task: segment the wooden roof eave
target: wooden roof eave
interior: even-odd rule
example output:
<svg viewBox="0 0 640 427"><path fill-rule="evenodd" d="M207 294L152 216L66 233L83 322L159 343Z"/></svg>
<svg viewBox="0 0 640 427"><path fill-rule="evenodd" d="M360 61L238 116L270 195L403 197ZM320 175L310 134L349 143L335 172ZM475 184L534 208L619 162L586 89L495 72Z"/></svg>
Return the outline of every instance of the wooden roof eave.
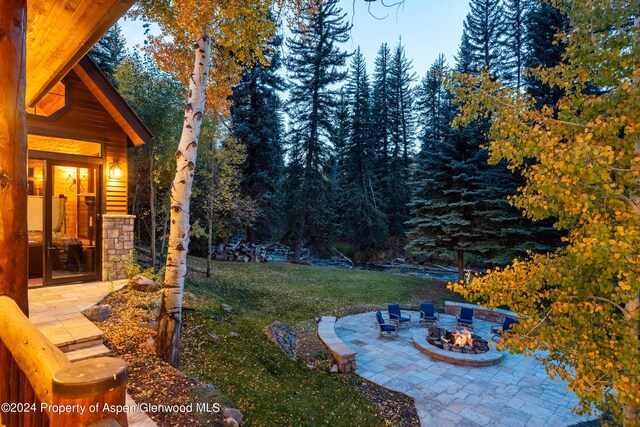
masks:
<svg viewBox="0 0 640 427"><path fill-rule="evenodd" d="M26 105L31 107L71 70L74 66L108 30L133 4L136 0L27 0L27 33L26 48L27 52L26 71Z"/></svg>
<svg viewBox="0 0 640 427"><path fill-rule="evenodd" d="M134 146L139 146L151 141L152 134L137 115L126 102L119 93L89 57L85 55L73 69L76 74L100 103L114 119L125 132Z"/></svg>

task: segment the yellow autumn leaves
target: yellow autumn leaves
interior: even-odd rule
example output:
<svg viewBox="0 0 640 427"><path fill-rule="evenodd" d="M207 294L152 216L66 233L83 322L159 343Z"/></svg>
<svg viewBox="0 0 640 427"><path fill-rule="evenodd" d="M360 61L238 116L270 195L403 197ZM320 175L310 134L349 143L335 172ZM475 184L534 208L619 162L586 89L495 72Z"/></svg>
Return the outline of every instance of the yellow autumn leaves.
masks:
<svg viewBox="0 0 640 427"><path fill-rule="evenodd" d="M522 322L499 346L518 352L530 353L544 362L549 373L565 379L581 399L581 412L591 409L610 410L616 419L630 425L640 425L640 420L629 410L623 417L623 408L640 408L640 343L638 338L640 278L640 110L640 64L639 25L629 25L629 18L636 15L640 2L594 0L590 2L569 1L565 10L571 22L571 33L562 37L568 42L565 62L555 68L535 70L536 75L545 83L563 89L564 95L556 105L537 107L534 99L507 87L487 74L476 76L461 75L452 87L460 107L456 123L464 125L475 120L490 120L489 151L492 163L505 160L526 178L526 185L510 201L532 219L552 218L557 228L565 230L564 246L552 254L532 255L529 259L516 261L504 269L494 269L484 276L470 277L465 284L451 284L452 288L463 295L492 307L505 306L522 316Z"/></svg>

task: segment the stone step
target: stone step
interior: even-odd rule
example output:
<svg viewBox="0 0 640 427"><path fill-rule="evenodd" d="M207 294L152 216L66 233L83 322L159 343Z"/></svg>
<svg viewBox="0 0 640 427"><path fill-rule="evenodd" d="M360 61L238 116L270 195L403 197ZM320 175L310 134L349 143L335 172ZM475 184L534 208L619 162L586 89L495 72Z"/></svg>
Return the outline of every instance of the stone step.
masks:
<svg viewBox="0 0 640 427"><path fill-rule="evenodd" d="M63 353L67 353L86 348L94 347L94 346L103 344L104 340L102 335L98 336L90 337L83 338L75 342L64 345L56 345Z"/></svg>
<svg viewBox="0 0 640 427"><path fill-rule="evenodd" d="M50 341L64 352L67 352L79 349L93 346L97 344L102 344L104 334L100 329L80 313L71 313L54 317L47 317L38 319L34 324Z"/></svg>
<svg viewBox="0 0 640 427"><path fill-rule="evenodd" d="M100 342L99 344L70 351L65 353L67 357L71 362L75 362L91 358L107 356L111 354L110 350Z"/></svg>

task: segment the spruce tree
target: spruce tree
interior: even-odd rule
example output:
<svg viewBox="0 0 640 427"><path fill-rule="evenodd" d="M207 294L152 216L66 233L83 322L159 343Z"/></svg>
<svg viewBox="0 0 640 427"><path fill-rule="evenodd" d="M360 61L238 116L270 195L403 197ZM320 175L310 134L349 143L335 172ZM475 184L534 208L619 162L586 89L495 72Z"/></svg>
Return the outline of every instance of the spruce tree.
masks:
<svg viewBox="0 0 640 427"><path fill-rule="evenodd" d="M450 123L455 113L445 81L449 70L442 54L431 67L417 89L417 107L420 130L421 149L417 157L417 165L413 183L414 192L410 206L412 219L408 222L412 228L408 235L409 244L407 248L410 254L419 258L442 259L446 260L453 251L456 255L459 279L464 278L464 253L472 249L479 237L478 232L472 225L474 220L473 215L474 201L469 198L470 189L474 187L474 164L467 161L477 152L477 147L470 147L469 142L473 140L468 134L469 128L459 130L451 128Z"/></svg>
<svg viewBox="0 0 640 427"><path fill-rule="evenodd" d="M468 162L473 163L475 167L472 184L468 190L467 199L473 201L473 220L471 226L478 237L470 251L490 264L504 264L516 257L525 255L528 250L539 251L551 249L553 245L548 245L547 227L533 224L509 203L509 197L515 194L522 183L522 177L518 170L509 171L504 163L488 165L488 154L484 148L488 141L486 136L489 128L489 118L482 118L469 124L459 132L459 137L467 140L468 145L477 151L472 152ZM471 52L461 52L460 58L473 60L472 65L458 64L458 68L467 67L472 74L485 71L496 77L507 77L507 81L517 84L517 80L510 79L509 70L514 68L501 52L501 32L505 31L501 3L490 0L471 1L471 11L467 18L461 47Z"/></svg>
<svg viewBox="0 0 640 427"><path fill-rule="evenodd" d="M390 160L390 133L391 129L390 92L389 81L390 77L391 57L391 51L387 44L383 43L380 47L375 59L372 86L372 99L371 106L372 126L371 130L375 153L374 168L375 179L381 196L380 206L383 211L386 211L387 200L392 184L390 174L391 167Z"/></svg>
<svg viewBox="0 0 640 427"><path fill-rule="evenodd" d="M347 139L347 145L344 150L344 182L341 199L344 205L345 220L349 234L349 239L357 250L376 250L385 246L387 238L387 231L383 216L378 207L377 196L374 189L373 162L375 158L374 145L371 136L372 131L370 109L370 98L368 78L366 70L365 60L358 48L352 61L349 78L346 86L349 109L349 131Z"/></svg>
<svg viewBox="0 0 640 427"><path fill-rule="evenodd" d="M410 182L410 163L414 148L413 94L410 86L416 78L411 71L411 62L406 58L403 45L399 42L394 50L388 73L388 107L389 111L388 156L388 174L381 186L383 210L387 219L390 237L393 239L392 246L404 243L406 223L409 217L408 206L411 197Z"/></svg>
<svg viewBox="0 0 640 427"><path fill-rule="evenodd" d="M504 29L503 52L503 78L510 86L515 87L518 92L524 87L524 78L526 51L527 31L526 18L530 3L535 0L505 0L504 7Z"/></svg>
<svg viewBox="0 0 640 427"><path fill-rule="evenodd" d="M126 40L117 22L91 49L88 54L90 57L113 84L117 84L114 75L116 70L120 64L124 61L126 52Z"/></svg>
<svg viewBox="0 0 640 427"><path fill-rule="evenodd" d="M348 55L338 45L348 40L349 25L345 21L346 14L338 7L338 0L314 0L312 5L300 12L304 24L293 29L293 37L287 40L290 56L287 61L288 70L291 76L290 110L295 123L291 137L291 155L287 187L289 236L294 243L294 260L299 260L304 240L319 247L328 240L329 226L331 219L331 207L326 204L331 199L327 178L329 153L328 138L331 134L331 115L336 103L334 86L345 78L344 66Z"/></svg>
<svg viewBox="0 0 640 427"><path fill-rule="evenodd" d="M334 212L336 220L334 224L334 236L337 241L350 242L352 237L351 226L347 218L347 212L352 205L346 196L348 191L349 184L347 174L347 158L351 126L350 123L350 107L345 87L343 87L337 96L338 102L333 115L333 122L331 140L333 147L333 155L331 159L330 185L332 197L336 202L334 205Z"/></svg>
<svg viewBox="0 0 640 427"><path fill-rule="evenodd" d="M548 2L536 2L527 15L526 21L527 33L526 45L528 50L525 59L526 67L532 69L542 67L547 69L562 63L565 50L565 42L560 38L556 38L558 34L568 32L568 20L565 14ZM557 109L557 103L563 94L562 90L556 86L552 87L538 78L534 73L530 72L525 75L527 93L534 97L536 101L536 107L540 108L544 105Z"/></svg>
<svg viewBox="0 0 640 427"><path fill-rule="evenodd" d="M470 11L465 20L463 27L467 39L463 41L468 45L471 62L470 69L477 72L486 69L496 76L503 71L504 66L502 45L503 43L502 37L504 30L504 12L501 0L470 0Z"/></svg>
<svg viewBox="0 0 640 427"><path fill-rule="evenodd" d="M231 113L231 135L246 146L246 157L242 166L242 191L256 202L257 216L254 226L247 228L247 241L253 244L255 237L263 239L279 236L281 209L278 202L283 171L283 146L281 107L281 102L278 92L283 89L284 82L278 71L281 65L280 50L282 39L278 35L270 44L272 54L266 55L270 63L269 67L259 64L245 69L242 79L233 89Z"/></svg>

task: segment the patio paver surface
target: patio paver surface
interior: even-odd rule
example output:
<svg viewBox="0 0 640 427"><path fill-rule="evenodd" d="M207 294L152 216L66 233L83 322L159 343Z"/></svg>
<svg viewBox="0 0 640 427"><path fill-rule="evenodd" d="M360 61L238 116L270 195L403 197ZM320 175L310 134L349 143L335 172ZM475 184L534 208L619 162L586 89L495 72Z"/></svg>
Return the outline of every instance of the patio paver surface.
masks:
<svg viewBox="0 0 640 427"><path fill-rule="evenodd" d="M29 288L29 317L32 323L52 342L57 345L75 342L84 338L97 335L102 336L102 332L90 321L84 316L81 312L97 303L112 291L120 289L126 285L126 279L112 282L93 282L34 288Z"/></svg>
<svg viewBox="0 0 640 427"><path fill-rule="evenodd" d="M111 282L94 282L33 288L28 290L30 320L50 341L56 345L68 344L96 336L102 337L102 331L98 328L80 312L96 304L112 291L119 290L127 284L127 280L118 280ZM128 422L130 427L153 427L157 424L149 418L147 414L139 410L135 410L127 413ZM126 393L126 405L130 408L137 407L136 402Z"/></svg>
<svg viewBox="0 0 640 427"><path fill-rule="evenodd" d="M393 334L380 336L374 312L339 318L335 326L336 333L345 343L356 351L356 373L362 377L386 388L401 392L414 398L421 425L426 426L490 426L495 427L534 426L554 427L570 425L593 418L574 415L569 410L579 401L574 393L567 391L566 384L549 379L542 364L534 359L506 353L497 365L485 367L463 367L435 360L422 353L413 345L412 336L420 328L427 334L427 328L417 324L418 312L411 312L412 321L410 328L401 327L398 337ZM474 319L474 332L486 339L490 339L490 327L495 324ZM440 314L439 326L448 329L454 329L455 316Z"/></svg>

